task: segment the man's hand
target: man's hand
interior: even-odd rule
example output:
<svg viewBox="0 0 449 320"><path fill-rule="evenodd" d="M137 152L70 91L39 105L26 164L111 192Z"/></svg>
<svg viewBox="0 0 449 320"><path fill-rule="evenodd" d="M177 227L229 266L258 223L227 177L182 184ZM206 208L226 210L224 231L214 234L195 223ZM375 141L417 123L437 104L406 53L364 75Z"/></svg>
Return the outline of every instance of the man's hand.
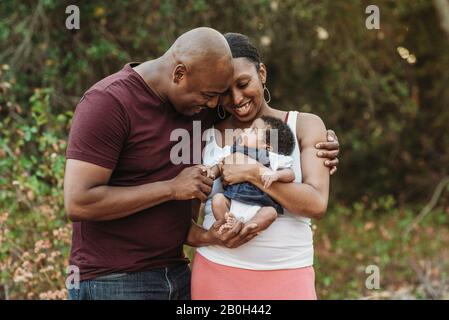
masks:
<svg viewBox="0 0 449 320"><path fill-rule="evenodd" d="M176 177L170 181L170 185L172 190L173 196L173 200L188 200L196 198L203 202L207 200L208 195L212 189L213 180L207 176L207 171L204 166L193 166L195 167L190 167L183 170Z"/></svg>
<svg viewBox="0 0 449 320"><path fill-rule="evenodd" d="M230 229L224 229L222 234L220 231L221 226L225 224L226 220L224 218L215 222L208 231L209 235L209 239L212 239L211 242L213 244L224 246L228 248L235 248L240 246L249 241L259 234L259 232L257 229L258 226L255 224L244 225L242 221L237 220L233 227Z"/></svg>
<svg viewBox="0 0 449 320"><path fill-rule="evenodd" d="M199 169L200 167L202 171L202 174L211 179L214 180L218 177L215 176L220 172L215 172L219 170L218 167L219 166L212 166L198 165Z"/></svg>
<svg viewBox="0 0 449 320"><path fill-rule="evenodd" d="M327 142L321 142L316 145L316 148L320 150L317 152L317 156L323 158L327 158L324 162L325 166L330 168L330 174L333 175L337 171L337 167L339 162L338 158L340 145L339 144L338 138L333 130L327 130Z"/></svg>

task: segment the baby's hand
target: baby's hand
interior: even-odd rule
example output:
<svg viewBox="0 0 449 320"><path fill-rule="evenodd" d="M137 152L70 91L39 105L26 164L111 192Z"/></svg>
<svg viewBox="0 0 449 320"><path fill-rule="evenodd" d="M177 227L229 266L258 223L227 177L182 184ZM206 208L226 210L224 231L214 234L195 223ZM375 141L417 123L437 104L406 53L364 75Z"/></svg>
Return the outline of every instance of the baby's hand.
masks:
<svg viewBox="0 0 449 320"><path fill-rule="evenodd" d="M264 184L264 188L269 188L273 182L278 180L279 179L279 175L278 173L271 170L267 170L261 175L261 179Z"/></svg>

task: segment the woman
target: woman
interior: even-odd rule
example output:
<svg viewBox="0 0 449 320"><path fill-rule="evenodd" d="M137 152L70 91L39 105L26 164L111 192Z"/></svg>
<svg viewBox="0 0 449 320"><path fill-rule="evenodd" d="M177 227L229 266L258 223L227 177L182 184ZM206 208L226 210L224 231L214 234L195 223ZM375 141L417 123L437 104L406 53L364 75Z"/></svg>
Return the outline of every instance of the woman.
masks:
<svg viewBox="0 0 449 320"><path fill-rule="evenodd" d="M198 248L192 265L192 299L316 299L314 284L313 253L313 243L310 218L321 219L327 207L329 187L329 170L316 155L315 143L326 140L326 129L320 118L311 114L277 110L268 105L269 99L265 100L264 94L267 90L265 85L267 76L265 66L261 62L257 50L243 34L227 33L225 37L230 45L234 60L234 79L228 95L220 102L231 115L214 127L222 134L214 134L214 130L209 131L207 143L204 153L204 164L208 165L210 154L220 152L221 148L232 143L232 139L226 139L226 129L242 129L250 127L254 119L264 115L272 116L286 121L298 138L292 156L294 160L295 183L273 183L270 188L264 190L259 173L260 164L252 165L232 164L232 155L225 159L221 179L217 179L205 207L204 228L209 229L214 222L210 199L218 192L222 192L222 184L232 184L248 181L263 190L284 208L284 214L279 216L270 227L245 244L237 248L228 248L220 246L211 246ZM236 155L242 160L243 155Z"/></svg>

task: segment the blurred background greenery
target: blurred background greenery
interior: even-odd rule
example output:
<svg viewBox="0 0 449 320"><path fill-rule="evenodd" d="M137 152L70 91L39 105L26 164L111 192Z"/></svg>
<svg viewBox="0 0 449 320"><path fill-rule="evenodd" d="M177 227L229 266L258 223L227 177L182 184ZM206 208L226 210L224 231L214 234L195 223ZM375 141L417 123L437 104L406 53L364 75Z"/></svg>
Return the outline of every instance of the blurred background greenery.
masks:
<svg viewBox="0 0 449 320"><path fill-rule="evenodd" d="M420 298L449 299L449 200L448 193L449 133L449 37L448 30L449 0L358 1L232 0L72 1L43 0L27 1L2 0L0 8L0 299L65 299L64 279L70 245L71 228L63 209L63 181L66 141L74 108L84 91L100 79L120 69L128 61L144 61L160 56L182 32L198 26L211 26L222 32L239 32L248 35L260 49L268 71L268 83L274 107L316 113L337 133L341 143L340 166L332 181L329 210L324 219L313 225L315 236L317 291L321 299L357 299ZM77 3L81 14L81 30L67 30L65 7ZM381 278L379 291L365 288L366 265L379 265ZM365 7L375 3L380 9L380 30L367 30ZM186 248L187 255L191 256L193 249Z"/></svg>

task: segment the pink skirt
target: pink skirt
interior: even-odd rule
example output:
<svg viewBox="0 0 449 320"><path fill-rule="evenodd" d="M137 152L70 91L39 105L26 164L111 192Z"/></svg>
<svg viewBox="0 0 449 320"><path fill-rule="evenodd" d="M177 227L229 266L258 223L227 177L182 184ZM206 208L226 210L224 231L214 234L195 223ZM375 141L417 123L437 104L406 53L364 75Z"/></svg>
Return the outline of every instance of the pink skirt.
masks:
<svg viewBox="0 0 449 320"><path fill-rule="evenodd" d="M195 255L192 267L192 273L191 292L192 300L317 300L314 283L315 277L313 266L294 269L270 270L251 270L231 267L215 263L207 259L197 252Z"/></svg>

